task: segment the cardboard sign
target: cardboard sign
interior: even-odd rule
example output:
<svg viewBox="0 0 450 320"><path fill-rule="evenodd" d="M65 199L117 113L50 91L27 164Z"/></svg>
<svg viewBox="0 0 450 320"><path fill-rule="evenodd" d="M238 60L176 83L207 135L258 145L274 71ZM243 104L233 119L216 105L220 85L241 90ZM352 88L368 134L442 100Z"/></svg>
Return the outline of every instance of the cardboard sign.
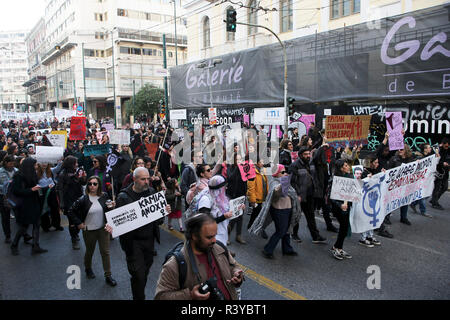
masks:
<svg viewBox="0 0 450 320"><path fill-rule="evenodd" d="M72 140L85 140L86 138L86 118L84 117L72 117L71 120L70 132L69 139Z"/></svg>
<svg viewBox="0 0 450 320"><path fill-rule="evenodd" d="M247 181L256 177L256 172L253 163L246 161L245 162L238 164L239 169L241 174L241 177L243 181Z"/></svg>
<svg viewBox="0 0 450 320"><path fill-rule="evenodd" d="M113 144L130 144L130 131L128 130L111 130L110 132L109 130L110 143Z"/></svg>
<svg viewBox="0 0 450 320"><path fill-rule="evenodd" d="M113 229L112 233L113 239L123 234L127 233L150 223L164 217L168 214L165 208L167 202L163 191L149 196L141 198L141 199L132 203L113 210L106 213L107 223Z"/></svg>
<svg viewBox="0 0 450 320"><path fill-rule="evenodd" d="M52 163L50 164L56 163L61 159L63 158L64 151L64 147L56 147L40 146L36 146L36 154L35 156L38 163Z"/></svg>
<svg viewBox="0 0 450 320"><path fill-rule="evenodd" d="M350 178L335 176L334 175L333 179L331 192L330 199L337 200L355 202L355 203L361 201L362 186L362 182L359 180Z"/></svg>
<svg viewBox="0 0 450 320"><path fill-rule="evenodd" d="M114 130L115 128L114 124L106 123L105 123L101 126L103 127L108 131Z"/></svg>
<svg viewBox="0 0 450 320"><path fill-rule="evenodd" d="M229 219L231 220L243 215L244 211L245 210L239 210L238 208L243 204L245 204L245 200L246 198L245 196L241 196L241 197L234 199L230 200L229 203L230 210L233 214L233 216Z"/></svg>
<svg viewBox="0 0 450 320"><path fill-rule="evenodd" d="M66 148L66 145L67 133L63 134L47 134L46 136L48 140L51 144L52 146L57 147Z"/></svg>
<svg viewBox="0 0 450 320"><path fill-rule="evenodd" d="M84 156L97 155L102 155L106 154L110 152L110 144L101 144L97 145L89 145L85 146L84 151Z"/></svg>
<svg viewBox="0 0 450 320"><path fill-rule="evenodd" d="M385 116L386 118L386 128L389 133L389 137L388 141L390 150L398 150L404 148L404 140L402 132L403 127L402 122L402 112L386 112Z"/></svg>
<svg viewBox="0 0 450 320"><path fill-rule="evenodd" d="M365 139L367 141L371 119L371 115L356 116L346 115L335 115L331 116L326 116L326 137L329 142L340 141L344 141L347 143L351 141L357 140L361 140Z"/></svg>

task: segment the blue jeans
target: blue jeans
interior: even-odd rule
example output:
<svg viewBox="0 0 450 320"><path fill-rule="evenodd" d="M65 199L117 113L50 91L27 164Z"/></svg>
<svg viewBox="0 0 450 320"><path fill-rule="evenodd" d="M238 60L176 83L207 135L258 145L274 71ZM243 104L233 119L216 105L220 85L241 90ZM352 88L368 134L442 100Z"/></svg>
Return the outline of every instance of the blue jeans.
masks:
<svg viewBox="0 0 450 320"><path fill-rule="evenodd" d="M400 207L401 220L407 220L408 206L407 204L406 206L404 206Z"/></svg>
<svg viewBox="0 0 450 320"><path fill-rule="evenodd" d="M425 199L420 199L418 200L417 200L412 203L411 202L411 206L415 206L414 207L418 204L420 209L420 211L422 215L426 213Z"/></svg>
<svg viewBox="0 0 450 320"><path fill-rule="evenodd" d="M272 254L279 241L282 240L282 252L285 253L293 252L294 250L290 244L290 236L288 232L290 217L292 209L275 209L271 206L270 213L272 218L275 225L276 230L269 240L267 244L264 248L265 253Z"/></svg>

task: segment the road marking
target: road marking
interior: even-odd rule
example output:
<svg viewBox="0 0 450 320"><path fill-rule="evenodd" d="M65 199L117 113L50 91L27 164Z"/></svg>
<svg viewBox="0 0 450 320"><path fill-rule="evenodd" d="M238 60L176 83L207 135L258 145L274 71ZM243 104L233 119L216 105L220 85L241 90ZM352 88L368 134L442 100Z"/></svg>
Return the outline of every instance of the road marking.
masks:
<svg viewBox="0 0 450 320"><path fill-rule="evenodd" d="M245 266L238 263L238 264L242 269L247 277L253 280L259 284L271 290L285 298L291 300L306 300L308 299L292 291L269 279L261 275ZM184 234L179 232L175 230L169 230L166 225L160 225L160 228L176 237L181 240L185 240Z"/></svg>

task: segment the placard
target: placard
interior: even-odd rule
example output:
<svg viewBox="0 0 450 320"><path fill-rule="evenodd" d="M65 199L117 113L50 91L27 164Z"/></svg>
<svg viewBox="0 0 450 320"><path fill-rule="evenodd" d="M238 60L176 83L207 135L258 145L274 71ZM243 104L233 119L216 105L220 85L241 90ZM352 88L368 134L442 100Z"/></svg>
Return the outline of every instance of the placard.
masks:
<svg viewBox="0 0 450 320"><path fill-rule="evenodd" d="M35 157L38 163L49 163L53 164L58 162L59 160L63 158L64 151L64 147L56 147L40 146L36 146L36 153Z"/></svg>
<svg viewBox="0 0 450 320"><path fill-rule="evenodd" d="M51 134L54 135L61 135L65 136L65 143L64 148L67 148L67 140L68 132L65 130L55 130L51 131Z"/></svg>
<svg viewBox="0 0 450 320"><path fill-rule="evenodd" d="M128 130L111 130L110 132L109 130L109 135L110 143L113 144L125 144L129 145L130 143L130 131Z"/></svg>
<svg viewBox="0 0 450 320"><path fill-rule="evenodd" d="M230 200L229 202L229 206L230 210L233 214L233 216L229 219L231 220L243 215L244 211L245 210L240 209L239 211L239 207L243 204L245 204L245 201L246 197L244 196L242 196L235 199Z"/></svg>
<svg viewBox="0 0 450 320"><path fill-rule="evenodd" d="M84 151L84 156L97 155L102 155L106 154L110 152L110 144L100 144L96 145L89 145L85 146Z"/></svg>
<svg viewBox="0 0 450 320"><path fill-rule="evenodd" d="M52 146L57 147L66 148L66 143L67 133L63 134L49 134L45 135Z"/></svg>
<svg viewBox="0 0 450 320"><path fill-rule="evenodd" d="M84 117L72 117L71 120L70 132L69 139L72 140L85 140L86 138L86 118Z"/></svg>
<svg viewBox="0 0 450 320"><path fill-rule="evenodd" d="M239 163L238 165L241 175L241 177L243 181L247 181L256 177L256 173L253 162L246 161L242 163Z"/></svg>
<svg viewBox="0 0 450 320"><path fill-rule="evenodd" d="M170 110L170 119L173 120L186 120L187 118L187 116L186 109L180 109L176 110Z"/></svg>
<svg viewBox="0 0 450 320"><path fill-rule="evenodd" d="M326 135L328 142L339 142L341 141L347 144L351 144L351 142L355 142L351 145L358 144L367 144L367 141L371 119L371 115L354 116L348 115L334 115L332 116L327 116L325 125ZM334 146L332 143L329 146Z"/></svg>
<svg viewBox="0 0 450 320"><path fill-rule="evenodd" d="M361 201L362 183L360 180L356 179L337 176L333 177L330 199L337 200L353 202L355 203Z"/></svg>
<svg viewBox="0 0 450 320"><path fill-rule="evenodd" d="M402 132L403 127L402 122L402 112L385 112L386 122L386 127L389 134L389 140L388 138L389 146L389 150L393 151L394 150L404 149L404 140Z"/></svg>
<svg viewBox="0 0 450 320"><path fill-rule="evenodd" d="M167 202L163 191L143 198L130 204L121 207L113 210L106 213L107 224L112 228L112 236L115 238L123 234L127 233L150 223L164 217L168 214L165 208L167 204Z"/></svg>

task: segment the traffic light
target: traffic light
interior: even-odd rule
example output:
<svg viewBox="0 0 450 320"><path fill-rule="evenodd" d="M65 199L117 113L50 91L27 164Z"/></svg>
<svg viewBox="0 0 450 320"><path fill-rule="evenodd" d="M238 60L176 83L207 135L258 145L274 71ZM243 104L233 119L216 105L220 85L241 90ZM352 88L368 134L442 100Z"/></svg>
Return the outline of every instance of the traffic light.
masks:
<svg viewBox="0 0 450 320"><path fill-rule="evenodd" d="M236 20L237 15L236 10L232 8L228 9L227 10L227 17L226 21L227 27L227 32L236 32L236 24L237 18Z"/></svg>
<svg viewBox="0 0 450 320"><path fill-rule="evenodd" d="M288 104L289 114L291 116L293 115L295 111L294 109L294 105L295 99L291 97L288 97L287 100Z"/></svg>

